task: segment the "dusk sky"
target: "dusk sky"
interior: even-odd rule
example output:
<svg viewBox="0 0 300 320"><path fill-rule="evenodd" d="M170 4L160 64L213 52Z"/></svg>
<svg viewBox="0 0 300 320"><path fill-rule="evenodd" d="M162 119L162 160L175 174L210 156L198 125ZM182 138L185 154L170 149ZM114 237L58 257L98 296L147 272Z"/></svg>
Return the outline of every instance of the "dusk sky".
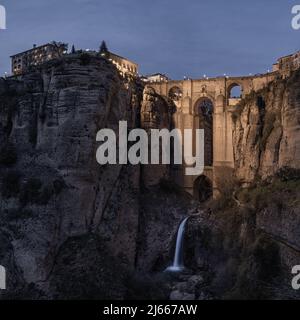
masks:
<svg viewBox="0 0 300 320"><path fill-rule="evenodd" d="M109 50L126 57L138 63L142 74L148 74L158 72L165 73L174 79L181 79L185 76L199 78L205 74L209 76L227 75L244 75L267 72L278 57L300 50L300 30L296 31L291 28L291 9L293 5L300 4L300 0L254 0L250 1L232 0L146 0L0 0L0 4L5 6L7 11L7 30L0 30L0 75L11 70L9 56L32 47L33 43L40 45L53 40L67 42L70 48L74 43L76 48L98 49L102 39L106 40Z"/></svg>

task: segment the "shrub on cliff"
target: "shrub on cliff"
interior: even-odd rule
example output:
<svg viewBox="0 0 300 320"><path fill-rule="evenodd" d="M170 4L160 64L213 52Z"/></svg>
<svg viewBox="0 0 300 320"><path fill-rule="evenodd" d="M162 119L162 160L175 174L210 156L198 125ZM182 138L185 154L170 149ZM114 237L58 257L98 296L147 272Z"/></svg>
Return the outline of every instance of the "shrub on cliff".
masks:
<svg viewBox="0 0 300 320"><path fill-rule="evenodd" d="M234 199L234 194L235 190L239 187L239 183L234 174L234 170L230 168L224 167L219 167L215 169L215 178L217 189L219 194L217 199L213 199L209 202L207 206L211 208L212 210L216 211L231 207L235 204Z"/></svg>
<svg viewBox="0 0 300 320"><path fill-rule="evenodd" d="M177 184L170 180L162 178L159 182L159 187L160 185L161 190L169 194L172 193L176 194L180 194L182 191L182 190Z"/></svg>
<svg viewBox="0 0 300 320"><path fill-rule="evenodd" d="M40 179L34 178L30 178L22 187L19 200L20 200L21 205L26 206L28 203L42 205L47 205L52 197L61 193L61 192L65 186L65 182L61 179L57 179L53 181L53 183L48 184L44 185Z"/></svg>
<svg viewBox="0 0 300 320"><path fill-rule="evenodd" d="M164 274L160 275L151 275L151 276L143 274L135 274L130 276L126 279L125 284L127 291L124 299L133 300L167 300L169 295L168 279L168 275Z"/></svg>
<svg viewBox="0 0 300 320"><path fill-rule="evenodd" d="M40 195L40 190L42 186L42 183L40 179L36 178L30 178L23 186L21 192L20 197L19 199L21 204L24 206L29 203L35 203L39 197Z"/></svg>
<svg viewBox="0 0 300 320"><path fill-rule="evenodd" d="M269 299L274 295L272 287L281 276L281 265L278 245L266 236L262 234L257 236L255 242L248 248L244 251L240 266L239 266L236 277L236 282L233 290L224 295L224 299Z"/></svg>
<svg viewBox="0 0 300 320"><path fill-rule="evenodd" d="M86 66L86 65L90 64L91 60L91 56L87 53L82 53L80 56L80 64L84 66Z"/></svg>
<svg viewBox="0 0 300 320"><path fill-rule="evenodd" d="M3 147L0 152L0 164L4 166L13 166L17 161L17 153L14 145L10 143L9 143Z"/></svg>
<svg viewBox="0 0 300 320"><path fill-rule="evenodd" d="M66 187L65 181L62 179L57 179L53 181L53 188L54 192L56 195L60 194L62 190Z"/></svg>
<svg viewBox="0 0 300 320"><path fill-rule="evenodd" d="M300 180L300 169L298 169L287 167L283 167L276 173L276 177L277 177L282 181L293 181Z"/></svg>
<svg viewBox="0 0 300 320"><path fill-rule="evenodd" d="M39 204L43 205L47 205L51 198L55 195L59 195L65 187L65 182L61 179L55 179L52 184L44 186L40 193L39 197L38 197L36 202Z"/></svg>
<svg viewBox="0 0 300 320"><path fill-rule="evenodd" d="M53 298L58 299L73 299L77 300L84 299L91 299L104 300L109 299L118 300L123 298L125 289L124 282L127 275L127 270L125 270L116 258L112 256L110 251L96 234L89 233L80 236L69 238L60 246L49 281L51 290L54 294Z"/></svg>
<svg viewBox="0 0 300 320"><path fill-rule="evenodd" d="M34 217L34 214L32 210L24 208L12 208L10 209L5 209L4 212L8 221L12 221L22 219L26 219Z"/></svg>
<svg viewBox="0 0 300 320"><path fill-rule="evenodd" d="M289 207L295 207L298 202L298 196L297 192L300 187L299 170L290 168L282 168L277 172L275 176L271 177L265 181L258 181L256 184L249 188L240 190L238 194L238 198L242 204L253 208L257 210L261 210L267 208L281 212L284 208Z"/></svg>
<svg viewBox="0 0 300 320"><path fill-rule="evenodd" d="M17 196L20 190L20 180L21 176L20 172L16 171L11 171L4 175L2 185L1 191L3 196L7 198Z"/></svg>

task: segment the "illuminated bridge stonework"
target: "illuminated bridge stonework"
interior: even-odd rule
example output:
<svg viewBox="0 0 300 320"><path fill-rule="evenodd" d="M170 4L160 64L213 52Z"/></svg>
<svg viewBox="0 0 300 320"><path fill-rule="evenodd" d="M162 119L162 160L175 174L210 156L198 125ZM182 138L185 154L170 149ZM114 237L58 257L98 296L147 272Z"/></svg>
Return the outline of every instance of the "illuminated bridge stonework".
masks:
<svg viewBox="0 0 300 320"><path fill-rule="evenodd" d="M205 128L205 169L202 176L185 176L183 167L176 167L172 172L176 182L197 198L205 200L205 194L201 194L201 183L198 187L199 181L205 181L207 187L210 181L214 194L217 194L216 183L215 184L217 168L225 167L234 168L234 162L232 136L232 113L239 104L241 99L252 91L256 91L263 88L278 76L278 72L273 72L267 74L255 76L241 77L225 77L195 80L169 81L148 84L147 87L151 87L158 94L165 98L171 98L177 106L173 121L175 128L184 129L190 129ZM210 108L211 105L211 119L209 114L205 113L205 108ZM203 117L203 110L207 117ZM212 123L208 123L210 118ZM236 90L240 87L240 91Z"/></svg>

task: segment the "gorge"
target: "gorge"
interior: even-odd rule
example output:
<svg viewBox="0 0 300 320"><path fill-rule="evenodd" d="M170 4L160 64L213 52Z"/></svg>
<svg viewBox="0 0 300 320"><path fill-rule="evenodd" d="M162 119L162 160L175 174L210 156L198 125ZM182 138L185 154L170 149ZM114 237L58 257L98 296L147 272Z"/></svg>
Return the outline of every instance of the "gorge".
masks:
<svg viewBox="0 0 300 320"><path fill-rule="evenodd" d="M92 56L88 59L71 55L48 62L23 75L21 79L0 79L0 174L1 184L0 207L0 263L7 269L7 291L0 291L0 298L19 299L191 299L276 298L281 297L293 299L299 297L299 293L290 287L291 268L300 260L299 165L299 135L300 71L296 70L287 77L274 79L261 88L250 90L230 113L232 120L231 135L226 137L227 142L232 140L232 168L220 162L214 173L213 186L215 197L202 203L193 195L191 183L186 189L176 179L181 168L170 165L141 165L121 164L99 166L95 157L97 148L96 135L100 128L110 128L117 133L119 121L126 120L130 129L173 129L178 103L136 79L123 79L107 59ZM184 263L191 273L173 277L162 272L172 261L178 226L189 215L185 230Z"/></svg>

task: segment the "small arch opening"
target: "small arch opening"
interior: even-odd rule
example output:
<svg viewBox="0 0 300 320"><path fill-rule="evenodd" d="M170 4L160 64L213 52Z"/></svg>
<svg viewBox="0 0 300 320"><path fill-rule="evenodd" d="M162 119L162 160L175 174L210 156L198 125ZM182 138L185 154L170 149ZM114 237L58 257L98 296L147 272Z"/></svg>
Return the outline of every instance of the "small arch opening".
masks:
<svg viewBox="0 0 300 320"><path fill-rule="evenodd" d="M182 97L182 91L179 87L175 86L176 87L172 87L169 91L168 97L174 101L179 101Z"/></svg>
<svg viewBox="0 0 300 320"><path fill-rule="evenodd" d="M202 98L196 103L195 108L195 113L196 115L200 115L204 117L209 119L212 117L213 111L213 102L208 98Z"/></svg>
<svg viewBox="0 0 300 320"><path fill-rule="evenodd" d="M232 99L241 99L242 97L243 90L241 86L242 85L236 84L234 84L229 87L229 98Z"/></svg>
<svg viewBox="0 0 300 320"><path fill-rule="evenodd" d="M205 97L197 101L194 108L196 122L195 126L200 129L204 129L204 162L205 166L212 166L213 162L213 117L214 107L213 103L210 99Z"/></svg>

